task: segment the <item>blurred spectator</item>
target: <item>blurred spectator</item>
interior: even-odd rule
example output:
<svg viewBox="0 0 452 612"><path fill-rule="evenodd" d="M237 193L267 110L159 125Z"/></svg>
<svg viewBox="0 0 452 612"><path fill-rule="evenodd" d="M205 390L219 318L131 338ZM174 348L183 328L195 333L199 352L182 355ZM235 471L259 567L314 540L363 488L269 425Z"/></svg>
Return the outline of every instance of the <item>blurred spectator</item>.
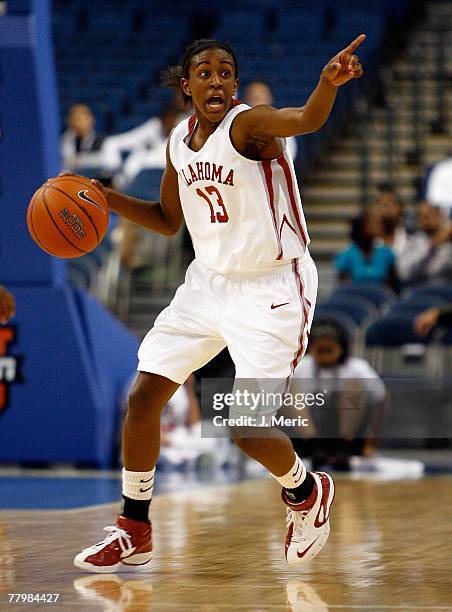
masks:
<svg viewBox="0 0 452 612"><path fill-rule="evenodd" d="M400 280L407 285L412 285L427 282L452 281L452 258L451 225L447 218L447 214L445 210L424 202L418 207L417 222L419 230L410 238L408 248L397 258L397 270Z"/></svg>
<svg viewBox="0 0 452 612"><path fill-rule="evenodd" d="M95 127L95 118L90 108L86 104L77 103L70 107L66 120L67 124L67 128L62 137L61 142L61 146L63 162L63 167L68 170L77 171L78 167L84 164L84 154L95 153L100 153L104 141L104 137L96 132Z"/></svg>
<svg viewBox="0 0 452 612"><path fill-rule="evenodd" d="M152 138L142 140L137 148L132 151L124 163L122 173L116 177L116 184L125 188L132 183L134 179L142 169L157 168L165 169L166 164L166 145L170 133L180 120L180 109L171 104L165 107L158 118L154 118L149 121L158 128L154 132L148 131L148 137L152 134ZM119 223L118 241L120 263L128 269L136 268L148 261L148 255L153 249L152 245L155 244L155 237L147 230L122 217ZM114 138L122 138L125 134ZM135 129L140 130L143 126Z"/></svg>
<svg viewBox="0 0 452 612"><path fill-rule="evenodd" d="M404 211L404 206L390 184L382 184L380 187L380 192L375 203L375 210L380 219L382 232L381 237L383 243L392 249L396 257L406 249L408 242L408 233L405 226Z"/></svg>
<svg viewBox="0 0 452 612"><path fill-rule="evenodd" d="M244 91L243 102L252 107L260 105L267 105L271 106L273 103L273 96L271 88L265 81L256 80L248 83ZM294 137L290 137L286 139L287 148L293 160L296 158L298 148L296 138Z"/></svg>
<svg viewBox="0 0 452 612"><path fill-rule="evenodd" d="M168 138L171 132L178 123L180 119L180 113L179 109L172 105L165 106L157 119L158 125L152 140L142 144L141 148L135 148L125 161L122 174L126 184L130 184L141 170L147 168L159 168L164 169L166 165L166 147Z"/></svg>
<svg viewBox="0 0 452 612"><path fill-rule="evenodd" d="M4 286L0 285L0 323L5 324L15 315L15 311L16 307L15 304L15 300L13 296Z"/></svg>
<svg viewBox="0 0 452 612"><path fill-rule="evenodd" d="M422 336L427 336L430 331L437 325L448 327L452 327L452 303L444 306L430 308L424 311L417 316L414 322L414 328L417 333Z"/></svg>
<svg viewBox="0 0 452 612"><path fill-rule="evenodd" d="M325 317L314 321L310 334L308 354L303 358L295 370L290 393L315 393L327 391L326 404L321 407L304 408L303 413L312 423L309 435L317 438L310 443L314 469L327 464L337 469L349 470L349 460L352 455L368 454L374 442L370 439L366 442L370 432L372 438L375 434L374 425L386 400L386 391L383 382L366 360L352 356L350 352L350 338L345 328L334 318ZM306 440L298 440L298 445L306 447Z"/></svg>
<svg viewBox="0 0 452 612"><path fill-rule="evenodd" d="M396 289L396 278L394 270L395 257L391 248L385 245L378 245L375 240L382 235L381 221L379 215L373 210L366 210L353 220L350 235L352 245L336 256L336 266L341 282L367 282L384 283Z"/></svg>
<svg viewBox="0 0 452 612"><path fill-rule="evenodd" d="M184 112L176 98L166 106L158 117L152 117L147 121L133 129L126 132L108 137L104 143L104 154L108 167L118 170L122 167L123 156L130 154L131 155L142 153L145 154L155 150L160 151L162 142L166 142L169 133L168 126L170 123L173 127L184 117Z"/></svg>
<svg viewBox="0 0 452 612"><path fill-rule="evenodd" d="M448 159L441 161L433 166L427 181L426 196L426 200L433 205L445 208L449 210L452 209L452 152Z"/></svg>
<svg viewBox="0 0 452 612"><path fill-rule="evenodd" d="M192 374L176 392L170 400L162 414L161 427L161 451L159 459L160 467L174 468L183 467L208 467L219 466L227 462L230 447L230 443L228 439L201 438L201 419L200 408L195 391L195 378Z"/></svg>

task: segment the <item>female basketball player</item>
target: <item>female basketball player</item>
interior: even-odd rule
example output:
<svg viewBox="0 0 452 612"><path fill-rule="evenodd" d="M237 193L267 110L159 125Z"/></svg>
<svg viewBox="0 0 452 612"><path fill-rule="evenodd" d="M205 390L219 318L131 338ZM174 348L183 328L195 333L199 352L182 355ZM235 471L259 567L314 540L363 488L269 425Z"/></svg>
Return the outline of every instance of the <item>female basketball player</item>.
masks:
<svg viewBox="0 0 452 612"><path fill-rule="evenodd" d="M145 202L105 189L110 209L146 228L170 236L178 231L184 217L194 243L195 257L171 304L161 313L139 349L138 377L130 395L123 435L123 508L115 526L105 528L109 533L105 540L79 553L73 563L83 570L106 573L147 564L152 557L151 526L148 515L160 442L160 411L192 371L201 367L227 346L235 364L237 380L255 381L257 389L262 381L273 390L272 383L284 387L305 350L318 290L316 270L307 248L309 242L292 161L286 150L284 138L317 131L329 117L339 86L364 74L355 51L366 37L361 35L325 65L318 84L303 108L276 109L268 106L249 107L233 99L238 89L238 63L231 47L215 40L197 40L186 49L182 66L167 72L193 106L195 114L175 127L168 141L166 167L162 181L160 202ZM319 553L329 534L329 511L334 495L334 483L326 473L308 473L287 436L271 427L250 428L254 431L238 428L232 432L237 446L266 467L282 487L282 499L289 508L285 558L291 564L302 563ZM275 411L263 405L258 407L259 416L270 417ZM238 405L231 408L233 416L251 413Z"/></svg>

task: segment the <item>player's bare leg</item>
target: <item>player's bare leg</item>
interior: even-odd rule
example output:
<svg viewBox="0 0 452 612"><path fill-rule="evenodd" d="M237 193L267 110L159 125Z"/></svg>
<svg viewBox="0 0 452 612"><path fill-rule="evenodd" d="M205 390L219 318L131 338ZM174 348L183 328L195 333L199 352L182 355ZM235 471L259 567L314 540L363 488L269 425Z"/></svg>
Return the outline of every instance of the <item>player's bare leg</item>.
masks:
<svg viewBox="0 0 452 612"><path fill-rule="evenodd" d="M287 525L288 529L285 545L285 553L287 562L292 565L301 564L317 555L326 543L330 530L329 517L330 507L334 498L334 482L328 474L321 472L307 472L301 460L294 451L291 441L285 434L276 428L256 428L250 433L249 428L237 428L232 429L233 438L242 451L265 466L282 487L282 499L288 507Z"/></svg>
<svg viewBox="0 0 452 612"><path fill-rule="evenodd" d="M132 389L129 394L127 415L124 424L122 440L123 465L127 471L145 472L155 468L160 450L160 419L162 411L179 386L180 385L160 375L144 372L140 372Z"/></svg>
<svg viewBox="0 0 452 612"><path fill-rule="evenodd" d="M110 533L102 542L84 550L75 557L74 564L81 569L98 573L110 573L126 568L140 569L146 566L152 558L151 524L149 520L149 508L152 497L155 469L160 449L160 418L162 410L180 385L160 375L140 372L129 395L128 410L123 431L123 458L124 462L123 477L123 508L115 526L104 528Z"/></svg>

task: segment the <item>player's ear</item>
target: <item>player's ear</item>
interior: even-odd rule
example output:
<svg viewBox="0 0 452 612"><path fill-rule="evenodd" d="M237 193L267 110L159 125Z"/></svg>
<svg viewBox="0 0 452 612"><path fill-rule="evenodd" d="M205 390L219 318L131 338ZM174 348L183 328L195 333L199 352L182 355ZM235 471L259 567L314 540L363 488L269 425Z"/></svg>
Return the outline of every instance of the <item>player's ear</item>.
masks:
<svg viewBox="0 0 452 612"><path fill-rule="evenodd" d="M191 90L190 88L188 79L184 78L181 78L181 82L180 80L182 90L184 94L191 97Z"/></svg>
<svg viewBox="0 0 452 612"><path fill-rule="evenodd" d="M234 87L233 94L236 95L238 91L239 85L239 79L235 79L234 83Z"/></svg>

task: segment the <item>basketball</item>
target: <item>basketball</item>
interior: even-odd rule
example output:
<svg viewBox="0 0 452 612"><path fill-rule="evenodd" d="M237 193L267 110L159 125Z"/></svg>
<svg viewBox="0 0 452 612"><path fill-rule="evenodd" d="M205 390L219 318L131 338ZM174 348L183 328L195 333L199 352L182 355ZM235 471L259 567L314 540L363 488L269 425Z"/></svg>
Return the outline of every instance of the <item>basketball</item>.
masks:
<svg viewBox="0 0 452 612"><path fill-rule="evenodd" d="M27 222L30 234L38 246L46 252L56 257L65 258L73 258L80 257L94 250L102 240L107 230L109 222L109 210L104 194L95 186L91 183L90 179L72 175L68 175L55 178L49 180L35 192L28 207L27 216Z"/></svg>

